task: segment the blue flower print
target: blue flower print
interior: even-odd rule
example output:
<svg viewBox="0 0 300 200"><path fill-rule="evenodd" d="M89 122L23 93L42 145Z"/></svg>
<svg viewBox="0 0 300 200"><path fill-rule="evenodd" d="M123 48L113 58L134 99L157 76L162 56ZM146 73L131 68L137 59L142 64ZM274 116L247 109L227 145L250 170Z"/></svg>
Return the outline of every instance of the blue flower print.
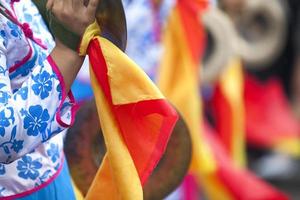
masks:
<svg viewBox="0 0 300 200"><path fill-rule="evenodd" d="M0 103L5 104L7 103L9 98L10 98L10 94L9 96L8 92L0 91ZM0 83L0 89L4 88L5 86L6 88L6 84L2 83ZM0 75L1 73L1 65L0 67Z"/></svg>
<svg viewBox="0 0 300 200"><path fill-rule="evenodd" d="M59 157L59 150L58 145L56 145L52 143L51 142L50 149L47 150L47 154L50 158L51 157L52 162L55 163Z"/></svg>
<svg viewBox="0 0 300 200"><path fill-rule="evenodd" d="M12 30L10 32L12 36L17 37L15 38L20 38L22 33L19 27L15 24L10 21L7 21L7 23L8 27Z"/></svg>
<svg viewBox="0 0 300 200"><path fill-rule="evenodd" d="M17 162L17 170L19 171L18 176L24 179L29 179L34 180L39 176L39 172L38 170L42 168L42 164L36 159L37 160L31 160L33 159L29 156L26 156L26 155L22 157L22 159Z"/></svg>
<svg viewBox="0 0 300 200"><path fill-rule="evenodd" d="M8 127L10 125L9 118L7 118L5 114L5 110L4 110L0 112L0 136L1 136L3 137L5 133L5 127Z"/></svg>
<svg viewBox="0 0 300 200"><path fill-rule="evenodd" d="M35 65L36 67L36 61L38 53L34 53L32 58L24 64L23 63L22 67L17 68L14 72L9 74L9 77L12 79L14 79L20 75L23 77L27 76L31 71L32 73L32 71L34 67ZM36 52L37 51L35 47L33 45L33 52ZM18 63L21 61L16 61L16 63Z"/></svg>
<svg viewBox="0 0 300 200"><path fill-rule="evenodd" d="M51 172L53 171L49 170L46 170L39 178L39 179L41 183L45 183L47 180L48 179L51 177Z"/></svg>
<svg viewBox="0 0 300 200"><path fill-rule="evenodd" d="M27 129L27 134L30 136L36 136L40 133L42 133L46 130L48 121L50 118L49 114L47 109L43 109L40 105L36 105L34 106L30 106L29 110L29 114L26 110L22 109L21 112L21 113L24 117L25 114L24 123L24 129Z"/></svg>
<svg viewBox="0 0 300 200"><path fill-rule="evenodd" d="M45 53L41 52L38 56L38 63L40 66L44 66L44 61L46 60L47 56Z"/></svg>
<svg viewBox="0 0 300 200"><path fill-rule="evenodd" d="M8 68L1 66L0 67L0 74L1 74L5 75L8 70Z"/></svg>
<svg viewBox="0 0 300 200"><path fill-rule="evenodd" d="M25 141L21 140L16 140L16 139L12 141L12 144L11 149L12 149L17 153L19 153L20 150L23 149L23 142Z"/></svg>
<svg viewBox="0 0 300 200"><path fill-rule="evenodd" d="M20 89L19 89L16 94L19 95L20 95L20 97L24 100L26 100L28 97L28 87L24 87Z"/></svg>
<svg viewBox="0 0 300 200"><path fill-rule="evenodd" d="M6 189L7 188L1 187L0 188L0 197L3 196L4 196L3 193Z"/></svg>
<svg viewBox="0 0 300 200"><path fill-rule="evenodd" d="M0 175L4 175L6 173L5 166L4 164L0 164Z"/></svg>
<svg viewBox="0 0 300 200"><path fill-rule="evenodd" d="M2 38L6 38L6 33L3 29L2 31L1 29L0 34Z"/></svg>
<svg viewBox="0 0 300 200"><path fill-rule="evenodd" d="M59 94L59 98L58 96L59 100L62 100L62 89L61 85L57 85L56 90Z"/></svg>
<svg viewBox="0 0 300 200"><path fill-rule="evenodd" d="M6 88L6 84L2 83L0 83L0 89L4 88L5 86ZM0 67L1 69L1 65ZM0 71L0 73L1 73L1 72Z"/></svg>
<svg viewBox="0 0 300 200"><path fill-rule="evenodd" d="M49 73L45 71L41 72L43 73L38 74L35 76L33 76L33 80L35 81L35 84L33 84L32 89L33 90L35 95L40 95L41 99L44 99L48 97L50 92L52 89L52 81L50 79L51 77Z"/></svg>
<svg viewBox="0 0 300 200"><path fill-rule="evenodd" d="M0 103L3 104L7 104L10 97L12 97L7 93L9 92L0 91Z"/></svg>
<svg viewBox="0 0 300 200"><path fill-rule="evenodd" d="M3 30L0 31L0 36L2 37L3 41L4 48L5 47L7 47L8 39L6 32Z"/></svg>

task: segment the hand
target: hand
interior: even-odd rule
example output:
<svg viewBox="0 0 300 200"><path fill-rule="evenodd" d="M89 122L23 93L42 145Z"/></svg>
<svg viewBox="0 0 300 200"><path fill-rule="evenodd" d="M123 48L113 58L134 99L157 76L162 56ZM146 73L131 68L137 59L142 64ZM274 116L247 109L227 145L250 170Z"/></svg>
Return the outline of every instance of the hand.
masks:
<svg viewBox="0 0 300 200"><path fill-rule="evenodd" d="M46 5L47 9L51 11L57 19L60 22L73 32L79 35L80 36L82 36L87 26L94 22L97 8L99 1L100 0L91 0L87 1L81 0L48 0Z"/></svg>

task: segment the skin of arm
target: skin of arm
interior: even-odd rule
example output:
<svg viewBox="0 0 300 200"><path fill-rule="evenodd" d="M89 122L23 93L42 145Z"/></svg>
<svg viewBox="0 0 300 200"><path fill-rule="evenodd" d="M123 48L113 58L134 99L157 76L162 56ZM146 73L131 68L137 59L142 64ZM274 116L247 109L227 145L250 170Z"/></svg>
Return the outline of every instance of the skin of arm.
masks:
<svg viewBox="0 0 300 200"><path fill-rule="evenodd" d="M78 55L78 53L70 49L57 40L56 41L56 45L52 52L51 51L51 56L57 65L61 73L64 78L64 80L66 88L66 92L68 93L72 84L76 77L83 63L84 59L84 57Z"/></svg>
<svg viewBox="0 0 300 200"><path fill-rule="evenodd" d="M75 33L81 36L83 35L85 30L89 25L95 21L95 15L99 0L91 0L87 2L80 0L47 0L47 9L51 11L60 22L66 26ZM78 55L78 53L70 49L61 43L60 41L56 39L56 45L51 54L51 56L56 63L64 79L66 88L66 92L68 92L78 72L84 61L84 57Z"/></svg>

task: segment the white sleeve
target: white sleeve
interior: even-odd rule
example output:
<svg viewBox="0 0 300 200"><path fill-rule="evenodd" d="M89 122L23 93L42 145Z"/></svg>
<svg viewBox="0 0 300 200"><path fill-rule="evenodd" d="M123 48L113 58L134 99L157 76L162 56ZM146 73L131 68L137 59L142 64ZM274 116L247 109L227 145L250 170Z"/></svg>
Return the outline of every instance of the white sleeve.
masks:
<svg viewBox="0 0 300 200"><path fill-rule="evenodd" d="M50 56L41 62L37 62L32 71L30 76L22 83L21 87L16 90L12 91L11 84L11 79L7 65L7 54L4 44L4 38L0 37L0 163L10 163L29 152L33 151L37 146L46 141L55 135L61 132L73 123L75 111L75 104L74 99L71 93L67 96L65 92L63 79L58 69Z"/></svg>

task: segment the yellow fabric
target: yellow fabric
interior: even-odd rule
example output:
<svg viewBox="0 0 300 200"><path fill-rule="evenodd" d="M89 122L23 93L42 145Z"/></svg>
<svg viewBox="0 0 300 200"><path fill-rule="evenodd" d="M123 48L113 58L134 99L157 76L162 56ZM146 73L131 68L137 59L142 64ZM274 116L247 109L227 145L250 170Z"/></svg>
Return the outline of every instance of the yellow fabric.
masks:
<svg viewBox="0 0 300 200"><path fill-rule="evenodd" d="M76 200L83 200L84 198L81 192L76 185L73 180L72 178L71 182L72 180L72 184L75 195Z"/></svg>
<svg viewBox="0 0 300 200"><path fill-rule="evenodd" d="M286 139L282 140L275 144L273 149L276 151L283 153L285 153L292 156L296 158L299 158L300 154L300 141L294 138L290 139Z"/></svg>
<svg viewBox="0 0 300 200"><path fill-rule="evenodd" d="M207 174L201 177L202 180L199 181L205 192L209 200L234 200L234 199L227 190L221 182L216 173L210 173L212 174Z"/></svg>
<svg viewBox="0 0 300 200"><path fill-rule="evenodd" d="M95 97L98 112L101 126L107 150L105 157L87 194L86 199L89 200L99 200L97 199L110 200L120 199L129 200L136 200L143 199L143 193L141 183L132 159L124 142L119 129L118 128L116 120L113 116L107 101L94 75L92 68L90 68L91 81Z"/></svg>
<svg viewBox="0 0 300 200"><path fill-rule="evenodd" d="M138 200L143 199L143 191L139 176L126 145L124 141L116 120L112 113L111 109L94 73L91 66L90 71L91 82L94 93L97 108L104 139L106 146L107 152L93 181L86 196L86 200L94 200L99 199L108 200ZM96 21L87 28L84 34L79 50L79 55L85 55L90 42L93 38L98 40L107 66L107 73L113 105L118 105L153 99L164 99L163 95L141 69L125 55L125 54L109 41L100 37L100 29ZM126 91L119 86L126 85Z"/></svg>
<svg viewBox="0 0 300 200"><path fill-rule="evenodd" d="M238 57L236 57L231 59L231 60L228 64L227 68L220 78L220 85L222 92L230 105L231 109L232 117L231 115L232 128L231 149L229 149L229 153L236 165L241 167L245 167L246 163L245 146L245 119L244 96L244 88L243 69L241 61Z"/></svg>
<svg viewBox="0 0 300 200"><path fill-rule="evenodd" d="M108 40L104 38L98 37L100 41L102 52L106 60L108 67L108 76L112 97L113 104L116 105L131 103L133 103L144 100L158 99L162 99L164 98L160 91L140 67L135 64L130 58ZM120 90L120 85L126 85L126 90ZM131 78L129 80L123 77Z"/></svg>
<svg viewBox="0 0 300 200"><path fill-rule="evenodd" d="M120 199L125 200L138 200L143 199L143 192L140 180L136 168L124 141L116 120L113 115L111 109L103 92L99 85L91 66L90 71L91 82L94 93L96 104L106 146L107 152L95 177L86 196L86 200L99 200L97 199L110 200ZM143 100L160 99L164 98L162 94L142 70L121 51L109 41L98 36L100 32L98 24L95 23L89 27L84 35L80 49L83 56L86 52L90 40L94 39L98 39L104 57L107 65L108 77L113 104L118 105L137 102ZM126 91L120 89L120 85L126 85Z"/></svg>
<svg viewBox="0 0 300 200"><path fill-rule="evenodd" d="M219 182L216 173L217 167L210 148L204 138L200 124L202 123L202 116L201 99L199 95L198 67L196 63L194 63L188 49L177 8L174 8L171 14L166 28L164 34L163 39L165 51L160 68L158 82L159 87L163 93L175 106L181 114L183 118L186 122L191 135L193 151L191 169L191 173L197 175L199 181L205 190L210 200L228 200L232 199L228 192L222 186Z"/></svg>
<svg viewBox="0 0 300 200"><path fill-rule="evenodd" d="M95 37L93 36L99 36L101 31L99 26L96 20L95 22L90 25L86 28L85 33L83 35L79 49L79 55L81 56L85 56L86 54L87 49L90 41Z"/></svg>

